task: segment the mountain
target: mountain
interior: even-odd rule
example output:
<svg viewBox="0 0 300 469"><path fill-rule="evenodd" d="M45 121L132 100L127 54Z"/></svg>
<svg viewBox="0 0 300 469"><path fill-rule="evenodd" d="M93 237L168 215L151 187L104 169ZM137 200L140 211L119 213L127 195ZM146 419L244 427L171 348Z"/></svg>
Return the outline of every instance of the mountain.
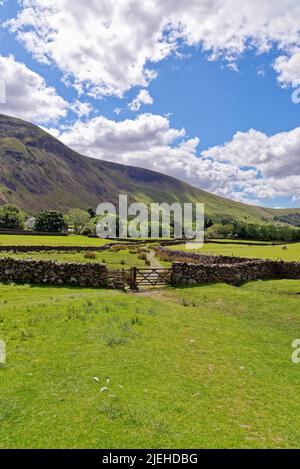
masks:
<svg viewBox="0 0 300 469"><path fill-rule="evenodd" d="M217 221L224 217L229 217L248 222L272 221L276 214L276 210L252 206L222 198L189 185L179 180L157 172L86 157L75 152L35 125L16 118L0 115L0 204L13 203L32 214L41 209L56 209L64 212L73 207L84 208L95 207L101 202L106 201L117 203L119 194L127 194L130 202L136 201L149 202L204 202L206 215ZM287 210L285 214L298 210Z"/></svg>

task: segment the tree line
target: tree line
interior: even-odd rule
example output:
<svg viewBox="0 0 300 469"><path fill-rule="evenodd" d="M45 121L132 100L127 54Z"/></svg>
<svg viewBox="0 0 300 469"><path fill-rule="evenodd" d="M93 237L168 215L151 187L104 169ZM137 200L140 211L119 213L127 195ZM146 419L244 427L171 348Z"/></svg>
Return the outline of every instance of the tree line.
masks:
<svg viewBox="0 0 300 469"><path fill-rule="evenodd" d="M205 224L206 238L214 238L241 239L265 241L283 241L287 242L296 241L300 241L300 229L282 224L261 224L247 223L224 219L219 223L215 223L209 218L205 218ZM84 209L73 208L66 215L58 211L45 210L39 211L34 219L32 230L39 232L67 232L70 226L75 234L92 235L96 235L96 226L99 220L93 208ZM28 217L26 213L13 204L7 204L0 207L0 230L21 230L25 228ZM174 230L173 221L171 217L171 237ZM117 216L117 228L119 225L119 221Z"/></svg>
<svg viewBox="0 0 300 469"><path fill-rule="evenodd" d="M95 230L94 225L91 221L96 215L93 209L83 210L75 208L70 210L66 215L58 211L44 210L39 211L36 216L31 218L33 221L33 226L30 228L38 232L55 232L59 233L67 230L70 225L76 234L80 234L84 231L87 234L92 234ZM26 213L13 204L7 204L0 207L0 230L22 230L26 228L26 220L28 220Z"/></svg>
<svg viewBox="0 0 300 469"><path fill-rule="evenodd" d="M208 229L206 234L208 238L225 238L229 239L232 238L249 240L268 241L283 241L285 242L300 241L300 229L280 224L259 224L236 222L228 224L214 224Z"/></svg>
<svg viewBox="0 0 300 469"><path fill-rule="evenodd" d="M296 212L288 214L277 216L273 219L276 221L277 221L290 224L291 225L293 225L297 227L300 227L300 213Z"/></svg>

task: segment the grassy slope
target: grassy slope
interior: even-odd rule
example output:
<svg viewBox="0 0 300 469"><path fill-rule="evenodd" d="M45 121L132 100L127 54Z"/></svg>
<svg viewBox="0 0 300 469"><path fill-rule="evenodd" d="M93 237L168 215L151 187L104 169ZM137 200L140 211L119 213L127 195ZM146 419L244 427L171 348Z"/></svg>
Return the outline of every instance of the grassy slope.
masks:
<svg viewBox="0 0 300 469"><path fill-rule="evenodd" d="M259 246L252 246L240 245L237 243L216 244L210 243L206 243L202 248L195 251L205 254L221 255L257 258L273 259L274 260L279 259L287 261L300 261L300 243L295 243L286 245L286 250L282 249L283 246L275 246L271 245ZM185 245L181 245L177 246L171 246L170 249L177 250L186 250Z"/></svg>
<svg viewBox="0 0 300 469"><path fill-rule="evenodd" d="M282 208L280 209L269 209L267 210L275 216L286 215L287 215L291 213L300 213L300 208Z"/></svg>
<svg viewBox="0 0 300 469"><path fill-rule="evenodd" d="M172 290L146 296L96 290L7 286L0 286L0 337L7 342L7 364L0 369L0 447L52 447L130 448L141 447L164 448L207 447L300 447L298 391L300 383L300 367L291 363L291 344L300 328L299 304L299 282L281 281L277 282L254 282L240 288L218 285ZM103 386L110 388L101 393Z"/></svg>
<svg viewBox="0 0 300 469"><path fill-rule="evenodd" d="M117 202L118 194L128 194L130 201L157 202L200 202L205 203L206 215L214 218L216 221L225 216L248 222L255 222L272 221L275 211L255 206L251 206L219 197L191 186L171 177L155 172L144 169L126 166L85 157L66 147L60 142L39 128L21 120L0 115L0 203L13 202L29 212L33 213L42 208L60 209L64 211L73 207L80 207L85 209L90 206L95 207L102 201Z"/></svg>

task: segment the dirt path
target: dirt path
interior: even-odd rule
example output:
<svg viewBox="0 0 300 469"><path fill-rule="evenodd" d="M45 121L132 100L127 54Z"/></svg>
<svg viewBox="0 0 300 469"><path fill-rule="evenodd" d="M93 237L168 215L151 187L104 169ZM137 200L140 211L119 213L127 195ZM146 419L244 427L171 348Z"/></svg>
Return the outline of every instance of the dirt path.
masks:
<svg viewBox="0 0 300 469"><path fill-rule="evenodd" d="M159 286L161 287L140 288L140 290L136 292L129 292L130 295L145 297L152 297L153 299L168 303L181 304L181 299L176 297L172 291L172 290Z"/></svg>
<svg viewBox="0 0 300 469"><path fill-rule="evenodd" d="M147 255L147 259L150 261L151 267L155 267L160 268L164 267L159 260L155 255L155 251L153 250L151 250Z"/></svg>

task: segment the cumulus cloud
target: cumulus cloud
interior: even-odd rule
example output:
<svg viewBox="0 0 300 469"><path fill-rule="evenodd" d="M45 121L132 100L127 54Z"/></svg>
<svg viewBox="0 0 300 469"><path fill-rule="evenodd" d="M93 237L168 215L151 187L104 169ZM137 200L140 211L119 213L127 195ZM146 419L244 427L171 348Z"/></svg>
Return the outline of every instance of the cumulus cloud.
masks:
<svg viewBox="0 0 300 469"><path fill-rule="evenodd" d="M149 105L153 104L153 99L149 92L147 90L143 89L141 90L140 90L137 96L132 102L128 104L129 109L133 111L138 111L141 107L143 105Z"/></svg>
<svg viewBox="0 0 300 469"><path fill-rule="evenodd" d="M300 86L300 0L239 0L237 9L237 0L150 0L146 2L127 0L116 2L112 0L48 0L21 0L18 16L7 23L8 27L40 63L57 66L62 72L64 83L74 87L80 95L86 94L98 98L105 96L121 97L132 87L143 88L128 106L133 111L139 111L143 104L152 104L153 100L146 88L157 75L152 66L172 54L181 58L180 45L196 46L206 53L209 60L224 59L233 70L237 70L237 60L249 47L259 53L268 52L271 48L278 54L273 66L278 75L278 82L283 86ZM198 153L199 137L189 138L184 129L175 129L170 126L169 116L145 114L118 122L100 116L86 120L92 110L90 105L78 100L69 105L37 74L11 57L0 57L0 77L8 77L8 94L15 97L2 108L4 112L38 122L51 122L65 116L68 110L86 119L58 131L56 125L50 124L51 132L79 152L94 157L153 169L183 179L192 184L224 196L247 201L288 196L300 201L299 155L300 149L300 128L270 136L253 129L235 134L230 142ZM114 112L118 114L123 110L117 107Z"/></svg>
<svg viewBox="0 0 300 469"><path fill-rule="evenodd" d="M58 120L60 118L66 116L67 112L68 104L63 98L59 96L54 88L47 85L43 77L29 69L26 65L17 61L11 54L9 57L0 56L0 78L5 85L6 99L6 103L0 104L0 113L6 114L39 123L45 123Z"/></svg>
<svg viewBox="0 0 300 469"><path fill-rule="evenodd" d="M147 168L173 176L199 187L227 197L242 198L234 190L237 185L244 185L246 180L252 181L256 174L255 170L242 171L238 166L210 159L197 154L197 150L199 143L199 137L188 138L184 129L175 129L171 127L168 118L159 115L147 114L142 114L134 119L128 119L118 122L99 116L94 118L88 122L83 123L79 121L69 128L62 131L59 137L62 142L83 154L96 158Z"/></svg>
<svg viewBox="0 0 300 469"><path fill-rule="evenodd" d="M193 185L225 197L246 202L262 204L264 200L279 197L287 197L300 201L300 165L299 161L300 147L300 127L288 132L283 132L269 137L261 132L252 129L247 132L237 132L231 141L223 145L214 147L200 153L198 149L199 137L188 138L184 129L173 129L167 117L150 114L142 114L134 119L128 119L118 122L100 116L84 123L79 121L72 126L64 129L58 137L66 144L83 154L96 158L152 169L176 177Z"/></svg>
<svg viewBox="0 0 300 469"><path fill-rule="evenodd" d="M247 132L237 132L231 141L222 146L213 147L201 154L205 157L210 158L216 161L221 161L226 162L240 166L252 166L258 169L265 177L283 177L296 175L300 176L300 162L299 158L300 150L300 127L288 132L282 132L269 137L263 133L252 129Z"/></svg>
<svg viewBox="0 0 300 469"><path fill-rule="evenodd" d="M278 78L279 82L284 86L288 86L290 85L294 87L300 85L300 48L295 48L287 55L281 56L276 59L274 66L274 68L279 75Z"/></svg>
<svg viewBox="0 0 300 469"><path fill-rule="evenodd" d="M9 27L35 58L44 63L54 63L64 74L65 81L73 85L79 93L86 92L95 97L114 95L121 97L126 91L135 86L146 87L157 74L150 65L162 60L172 53L180 55L179 44L184 43L191 46L200 45L209 55L210 60L222 56L234 69L236 58L248 48L255 48L258 53L264 52L275 46L281 55L274 64L282 84L289 84L298 81L300 37L299 28L300 6L299 0L239 0L237 9L237 0L164 0L152 0L145 2L138 0L125 0L121 2L110 0L76 0L22 0L20 12L17 17L8 23Z"/></svg>
<svg viewBox="0 0 300 469"><path fill-rule="evenodd" d="M63 141L79 151L95 158L105 158L117 161L121 159L124 162L132 158L131 154L141 155L141 153L159 147L164 147L169 145L177 139L185 136L185 129L171 129L168 119L159 115L147 114L141 114L135 119L127 119L122 121L118 121L111 120L103 116L96 117L89 121L85 122L78 121L67 130L63 132L61 137Z"/></svg>
<svg viewBox="0 0 300 469"><path fill-rule="evenodd" d="M252 168L256 171L257 177L253 180L247 180L242 187L244 195L254 196L261 199L280 197L291 197L295 200L300 200L300 162L299 158L300 150L300 127L287 132L282 132L269 137L263 133L252 129L247 132L237 132L231 141L221 146L213 147L201 153L204 158L209 158L217 162L222 162L228 165L241 168L246 166Z"/></svg>
<svg viewBox="0 0 300 469"><path fill-rule="evenodd" d="M78 100L75 100L70 106L70 110L71 110L79 117L87 116L91 113L93 109L91 105L92 104L90 104L86 102L82 102Z"/></svg>

